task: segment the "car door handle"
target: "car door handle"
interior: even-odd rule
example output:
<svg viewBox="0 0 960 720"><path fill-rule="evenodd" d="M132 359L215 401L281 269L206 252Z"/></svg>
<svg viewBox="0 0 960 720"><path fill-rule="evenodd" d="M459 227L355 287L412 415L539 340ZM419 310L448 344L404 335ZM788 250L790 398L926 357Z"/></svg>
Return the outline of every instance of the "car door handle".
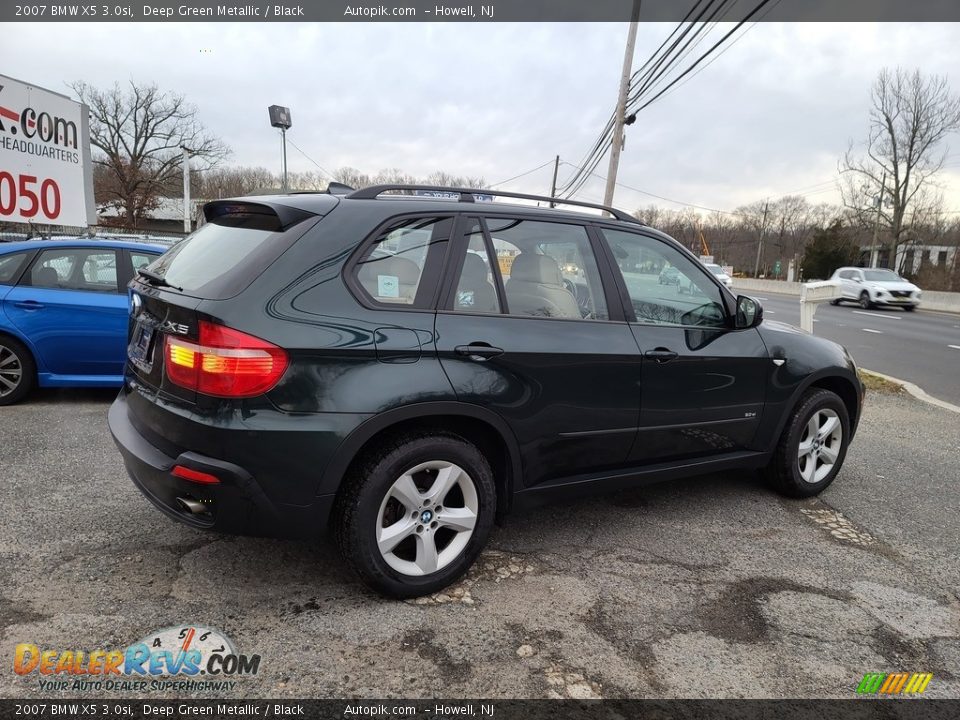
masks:
<svg viewBox="0 0 960 720"><path fill-rule="evenodd" d="M658 363L665 363L673 360L678 357L678 353L665 348L660 347L653 350L646 351L643 356Z"/></svg>
<svg viewBox="0 0 960 720"><path fill-rule="evenodd" d="M484 361L503 354L503 349L491 346L486 343L475 342L471 344L456 346L455 351L456 355L464 356L476 361Z"/></svg>
<svg viewBox="0 0 960 720"><path fill-rule="evenodd" d="M41 309L45 306L43 304L37 301L33 300L26 300L24 301L17 301L13 303L15 307L31 310L32 309Z"/></svg>

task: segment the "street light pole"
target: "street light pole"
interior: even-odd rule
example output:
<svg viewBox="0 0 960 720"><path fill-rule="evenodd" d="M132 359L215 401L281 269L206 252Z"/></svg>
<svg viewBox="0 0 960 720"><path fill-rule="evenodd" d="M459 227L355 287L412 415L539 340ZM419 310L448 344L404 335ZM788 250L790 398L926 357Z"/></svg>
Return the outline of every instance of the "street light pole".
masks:
<svg viewBox="0 0 960 720"><path fill-rule="evenodd" d="M624 57L617 104L615 113L613 133L611 140L611 151L603 205L612 206L620 156L623 144L623 130L626 118L626 104L629 86L637 30L640 5L639 0L634 0Z"/></svg>
<svg viewBox="0 0 960 720"><path fill-rule="evenodd" d="M184 208L183 212L184 232L188 234L192 231L192 226L190 208L190 178L189 159L193 151L185 146L181 144L183 173L183 194Z"/></svg>
<svg viewBox="0 0 960 720"><path fill-rule="evenodd" d="M283 193L288 193L287 168L287 160L286 137L286 128L281 128L282 140L282 171L283 175L282 180L282 187Z"/></svg>

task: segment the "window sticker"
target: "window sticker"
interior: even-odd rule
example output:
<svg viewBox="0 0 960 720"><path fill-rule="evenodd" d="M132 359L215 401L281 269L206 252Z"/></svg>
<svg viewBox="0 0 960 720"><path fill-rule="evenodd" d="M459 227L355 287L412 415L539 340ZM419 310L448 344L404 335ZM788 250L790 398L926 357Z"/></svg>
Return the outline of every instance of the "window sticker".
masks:
<svg viewBox="0 0 960 720"><path fill-rule="evenodd" d="M458 294L458 298L457 303L459 307L473 307L475 303L474 291L460 291Z"/></svg>
<svg viewBox="0 0 960 720"><path fill-rule="evenodd" d="M399 277L392 275L378 275L378 294L380 297L399 298Z"/></svg>

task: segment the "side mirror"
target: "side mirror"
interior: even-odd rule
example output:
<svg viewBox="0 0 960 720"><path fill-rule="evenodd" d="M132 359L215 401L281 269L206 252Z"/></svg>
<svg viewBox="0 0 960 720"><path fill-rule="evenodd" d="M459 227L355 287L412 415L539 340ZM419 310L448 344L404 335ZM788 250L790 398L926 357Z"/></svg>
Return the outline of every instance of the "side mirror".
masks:
<svg viewBox="0 0 960 720"><path fill-rule="evenodd" d="M754 298L747 296L739 295L737 299L735 323L735 329L744 329L756 327L762 322L763 316L763 311L760 302Z"/></svg>

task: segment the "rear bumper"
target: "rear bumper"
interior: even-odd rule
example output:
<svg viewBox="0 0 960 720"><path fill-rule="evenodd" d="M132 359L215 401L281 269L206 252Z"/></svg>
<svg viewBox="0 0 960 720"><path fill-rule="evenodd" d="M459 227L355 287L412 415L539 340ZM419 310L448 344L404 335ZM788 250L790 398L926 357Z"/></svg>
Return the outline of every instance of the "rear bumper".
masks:
<svg viewBox="0 0 960 720"><path fill-rule="evenodd" d="M304 506L275 503L270 500L252 475L240 466L186 450L175 457L162 452L141 435L130 421L126 396L122 391L109 410L108 421L111 433L124 461L129 476L145 497L171 519L194 528L236 534L310 538L318 537L322 533L333 504L334 495L317 496L312 504ZM214 476L221 482L214 484L193 482L173 475L172 470L177 465ZM190 512L185 501L199 502L203 509L200 513Z"/></svg>

